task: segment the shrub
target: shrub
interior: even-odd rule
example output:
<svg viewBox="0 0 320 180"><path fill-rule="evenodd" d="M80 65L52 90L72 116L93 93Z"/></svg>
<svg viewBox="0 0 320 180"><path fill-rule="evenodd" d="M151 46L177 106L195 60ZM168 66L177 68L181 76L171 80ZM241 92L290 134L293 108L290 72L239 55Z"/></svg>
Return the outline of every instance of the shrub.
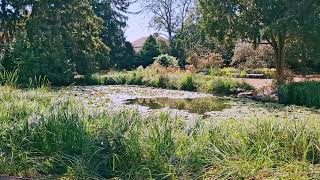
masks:
<svg viewBox="0 0 320 180"><path fill-rule="evenodd" d="M190 74L186 75L182 81L181 80L180 88L181 90L192 91L196 91L197 89L197 88L193 80L193 79L192 75L188 75Z"/></svg>
<svg viewBox="0 0 320 180"><path fill-rule="evenodd" d="M133 74L128 76L127 79L127 80L126 84L133 85L142 85L144 84L143 79L143 78L140 74L134 73Z"/></svg>
<svg viewBox="0 0 320 180"><path fill-rule="evenodd" d="M233 66L240 67L241 69L250 68L265 68L274 66L274 52L271 46L267 45L261 45L254 49L252 44L248 43L238 43L235 48L234 56L233 56L231 64Z"/></svg>
<svg viewBox="0 0 320 180"><path fill-rule="evenodd" d="M73 66L68 56L67 51L64 46L62 37L54 38L47 34L40 35L36 37L31 42L26 36L22 36L18 38L13 43L12 49L6 53L6 56L3 63L6 69L9 70L19 69L18 73L19 79L18 78L19 84L27 85L29 78L40 77L47 77L53 85L68 85L72 83L74 76Z"/></svg>
<svg viewBox="0 0 320 180"><path fill-rule="evenodd" d="M75 77L75 80L76 84L81 85L101 85L105 84L105 79L99 74L89 74L85 75L79 75Z"/></svg>
<svg viewBox="0 0 320 180"><path fill-rule="evenodd" d="M105 85L122 85L126 84L127 80L127 76L126 75L118 74L116 75L106 76L104 82Z"/></svg>
<svg viewBox="0 0 320 180"><path fill-rule="evenodd" d="M286 85L279 87L278 91L279 99L280 103L289 104L303 105L313 107L320 107L320 82L310 81L308 82L300 82L290 83Z"/></svg>
<svg viewBox="0 0 320 180"><path fill-rule="evenodd" d="M170 56L167 54L163 54L159 56L154 58L155 62L153 63L156 63L162 66L163 67L169 67L178 66L178 62L176 58L172 56Z"/></svg>
<svg viewBox="0 0 320 180"><path fill-rule="evenodd" d="M213 68L220 68L223 64L223 60L221 55L217 53L211 51L207 49L200 49L202 50L197 50L192 52L189 54L187 62L191 65L193 65L196 69L201 70L207 70Z"/></svg>
<svg viewBox="0 0 320 180"><path fill-rule="evenodd" d="M170 84L169 79L170 78L166 75L160 75L158 81L156 83L156 87L161 88L166 88L170 87L169 82Z"/></svg>

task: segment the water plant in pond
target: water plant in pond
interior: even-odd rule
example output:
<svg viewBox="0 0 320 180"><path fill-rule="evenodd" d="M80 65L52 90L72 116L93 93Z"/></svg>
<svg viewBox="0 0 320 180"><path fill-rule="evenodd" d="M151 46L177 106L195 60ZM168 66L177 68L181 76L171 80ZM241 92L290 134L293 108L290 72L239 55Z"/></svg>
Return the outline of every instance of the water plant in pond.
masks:
<svg viewBox="0 0 320 180"><path fill-rule="evenodd" d="M228 100L220 98L206 97L202 97L204 98L197 98L193 99L187 98L184 99L180 98L140 98L128 100L128 104L134 104L139 105L146 106L152 109L161 109L167 107L180 110L185 110L192 113L203 114L207 112L218 111L222 111L222 110L230 107L229 103L228 105Z"/></svg>

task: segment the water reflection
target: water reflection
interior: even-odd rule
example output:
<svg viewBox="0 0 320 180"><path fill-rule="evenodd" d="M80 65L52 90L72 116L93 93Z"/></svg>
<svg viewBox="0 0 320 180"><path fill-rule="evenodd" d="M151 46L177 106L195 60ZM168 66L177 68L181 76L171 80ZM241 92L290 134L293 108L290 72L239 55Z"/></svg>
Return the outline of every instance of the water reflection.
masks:
<svg viewBox="0 0 320 180"><path fill-rule="evenodd" d="M190 98L185 99L175 98L145 98L131 99L125 104L132 105L139 105L148 107L152 109L161 109L167 107L169 107L173 109L185 110L192 113L203 114L207 112L218 111L222 111L223 109L230 108L230 105L228 104L229 100L221 98L207 97L203 97L205 98L188 99Z"/></svg>

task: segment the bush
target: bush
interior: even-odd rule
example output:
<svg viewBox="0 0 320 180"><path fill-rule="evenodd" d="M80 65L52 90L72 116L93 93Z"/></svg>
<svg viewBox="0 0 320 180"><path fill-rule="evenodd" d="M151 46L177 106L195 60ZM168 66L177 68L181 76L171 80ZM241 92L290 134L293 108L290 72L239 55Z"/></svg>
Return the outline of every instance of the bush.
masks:
<svg viewBox="0 0 320 180"><path fill-rule="evenodd" d="M75 81L77 85L101 85L105 84L105 79L99 74L88 74L86 75L79 75L75 77Z"/></svg>
<svg viewBox="0 0 320 180"><path fill-rule="evenodd" d="M7 51L3 64L6 69L10 71L15 69L19 69L18 74L18 83L24 85L28 82L30 78L40 77L47 77L50 82L54 85L68 85L72 83L74 76L73 68L72 64L68 58L67 52L64 46L62 37L53 38L49 35L45 34L39 34L39 36L35 37L32 41L26 37L26 35L21 36L14 41L11 51Z"/></svg>
<svg viewBox="0 0 320 180"><path fill-rule="evenodd" d="M18 79L19 77L18 70L12 71L8 71L4 69L2 70L0 70L0 85L2 86L6 85L11 86L17 86Z"/></svg>
<svg viewBox="0 0 320 180"><path fill-rule="evenodd" d="M163 67L169 67L178 66L178 62L176 58L172 56L170 56L167 54L163 54L159 56L154 58L155 62L153 63L156 63L162 66Z"/></svg>
<svg viewBox="0 0 320 180"><path fill-rule="evenodd" d="M144 84L143 79L143 78L140 74L134 73L133 74L128 76L127 79L127 80L126 84L131 85L142 85Z"/></svg>
<svg viewBox="0 0 320 180"><path fill-rule="evenodd" d="M223 64L223 59L221 55L217 53L213 52L209 50L196 50L198 51L194 51L189 54L187 62L191 65L193 65L196 69L201 70L207 70L213 68L220 68Z"/></svg>
<svg viewBox="0 0 320 180"><path fill-rule="evenodd" d="M233 66L240 67L241 69L250 68L265 68L274 66L274 52L271 46L267 45L261 45L255 49L254 49L252 44L248 43L238 43L235 48L234 56L233 56L231 64Z"/></svg>
<svg viewBox="0 0 320 180"><path fill-rule="evenodd" d="M300 82L290 83L286 85L279 87L278 91L279 99L280 103L302 105L312 107L320 107L320 82L311 81L309 82Z"/></svg>
<svg viewBox="0 0 320 180"><path fill-rule="evenodd" d="M171 83L168 81L170 81L168 76L166 75L160 75L158 81L156 83L156 87L161 88L167 88L171 86L169 84Z"/></svg>
<svg viewBox="0 0 320 180"><path fill-rule="evenodd" d="M181 90L190 91L196 91L197 89L197 88L193 80L193 79L192 75L186 75L182 81L181 80L180 88Z"/></svg>
<svg viewBox="0 0 320 180"><path fill-rule="evenodd" d="M121 74L119 75L114 75L105 77L104 84L107 85L122 85L126 84L127 80L127 76L125 75L121 75Z"/></svg>

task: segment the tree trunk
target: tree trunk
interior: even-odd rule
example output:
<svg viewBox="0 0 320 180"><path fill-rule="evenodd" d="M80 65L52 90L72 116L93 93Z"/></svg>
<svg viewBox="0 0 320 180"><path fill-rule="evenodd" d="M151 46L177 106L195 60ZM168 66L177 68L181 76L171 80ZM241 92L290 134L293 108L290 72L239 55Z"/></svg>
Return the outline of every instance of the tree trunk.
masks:
<svg viewBox="0 0 320 180"><path fill-rule="evenodd" d="M285 74L285 40L286 36L284 32L278 32L277 34L273 33L271 35L271 41L269 41L271 45L273 48L275 54L276 66L277 79L278 83L284 83L286 79Z"/></svg>

